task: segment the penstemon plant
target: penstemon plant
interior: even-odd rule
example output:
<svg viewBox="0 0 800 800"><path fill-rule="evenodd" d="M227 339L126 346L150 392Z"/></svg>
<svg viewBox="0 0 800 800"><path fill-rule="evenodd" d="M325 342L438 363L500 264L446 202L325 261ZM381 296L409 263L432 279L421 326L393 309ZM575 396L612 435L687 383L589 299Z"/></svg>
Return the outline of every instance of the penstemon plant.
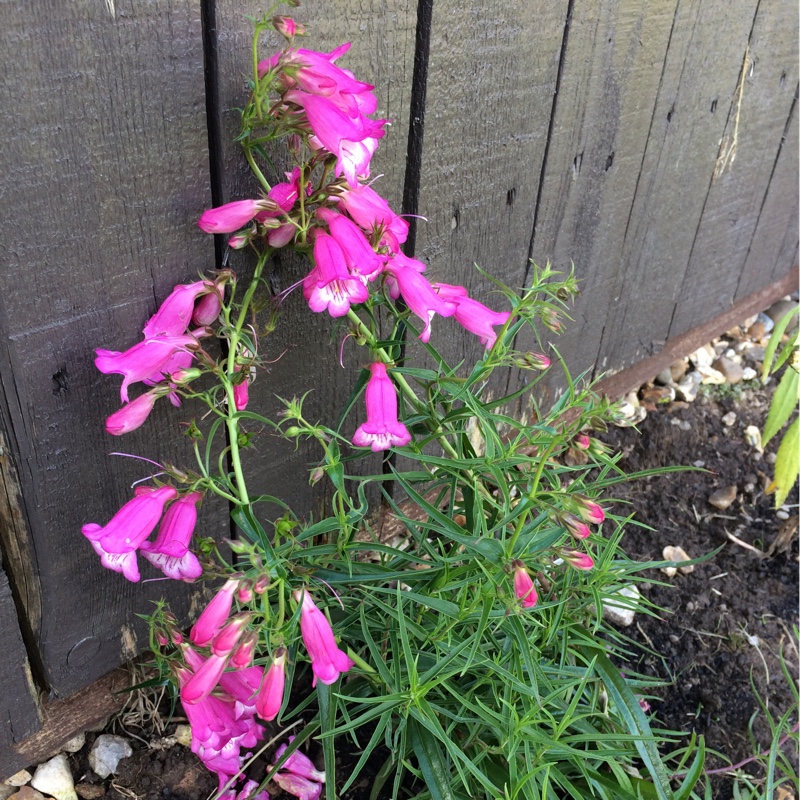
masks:
<svg viewBox="0 0 800 800"><path fill-rule="evenodd" d="M241 145L262 193L206 211L198 222L204 232L230 234L229 247L251 251L255 264L247 281L227 269L175 289L143 328L144 339L125 352L97 351L98 370L122 375L122 407L105 422L108 433L119 436L142 425L160 397L199 404L188 428L197 462L187 468L164 465L104 527L90 522L82 530L107 568L139 581L138 554L173 580L223 582L186 637L163 603L151 617L151 649L164 676L174 683L192 728L192 749L219 778L221 798L264 800L269 786L306 799L346 792L371 762L372 796L435 798L687 798L702 766L702 750L675 790L662 763L641 696L646 680L621 674L611 659L624 651L624 638L602 621L602 604L646 566L627 561L618 547L625 520L604 512L600 495L626 477L592 431L604 429L615 408L566 375L568 389L548 410L538 405L532 392L551 361L542 352L516 350L515 344L540 324L557 333L577 281L534 265L531 285L518 292L491 278L507 310L493 311L458 286L427 281L423 263L402 253L409 226L368 183L370 159L385 131L372 88L338 65L349 44L326 54L294 46L302 26L271 12L254 25L251 93L242 111ZM248 386L268 362L268 337L285 296L266 298L265 266L280 247L309 259L312 268L298 283L311 311L341 320L340 334L364 348L363 367L338 426L308 421L301 398L289 399L276 422L249 407ZM314 520L250 485L241 458L258 428L317 443L321 455L310 480L331 482L330 514ZM471 369L451 365L436 348L433 327L457 323L478 337L486 352ZM199 505L213 501L228 503L239 534L223 548L195 534ZM296 736L273 753L266 773L249 765L274 720L295 727ZM336 778L336 746L347 736L361 753L350 774ZM283 143L293 164L284 181L270 182L269 150ZM511 395L491 398L499 369L529 375ZM397 530L387 538L366 498L376 486ZM404 331L415 333L428 358L424 368L405 356ZM261 60L258 46L270 30L287 40L281 52ZM321 744L324 772L299 749L314 736ZM525 400L534 421L522 424L507 409ZM367 419L357 426L350 413L363 394ZM127 390L137 382L149 388L132 400ZM355 468L364 457L373 474ZM373 453L385 454L376 470Z"/></svg>

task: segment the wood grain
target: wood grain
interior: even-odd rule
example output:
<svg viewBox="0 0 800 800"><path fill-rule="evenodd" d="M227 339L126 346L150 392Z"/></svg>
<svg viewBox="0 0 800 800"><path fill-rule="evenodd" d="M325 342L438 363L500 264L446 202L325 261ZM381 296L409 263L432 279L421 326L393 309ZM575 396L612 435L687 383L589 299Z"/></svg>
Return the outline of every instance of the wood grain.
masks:
<svg viewBox="0 0 800 800"><path fill-rule="evenodd" d="M337 62L363 80L376 85L378 115L393 121L371 164L372 176L383 175L373 186L399 211L402 197L416 16L412 9L396 0L382 0L342 6L332 15L329 4L316 0L305 3L294 13L309 31L301 46L326 52L349 40L353 43L350 51ZM276 360L267 376L251 386L249 408L276 420L283 407L277 395L288 398L310 392L303 408L309 421L334 425L357 379L360 365L368 363L368 354L349 341L344 350L344 368L339 363L340 344L348 329L325 314L311 313L299 289L284 303L277 331L262 341L262 356ZM220 202L255 196L258 188L245 163L240 147L232 141L240 129L236 107L246 99L245 75L248 69L252 26L246 15L255 16L262 10L260 3L219 2L216 11L219 101L222 117L219 167L223 192ZM327 494L324 480L314 492L308 485L308 469L322 457L317 446L303 443L298 446L267 434L257 439L255 449L244 454L251 494L271 493L290 503L298 513L326 513ZM308 262L280 254L271 265L269 279L274 291L279 292L301 279L310 269ZM232 253L230 263L238 271L248 271L250 258ZM276 51L284 44L276 35L271 41L265 40L264 56ZM280 152L272 154L277 164L286 163L286 155ZM380 465L374 458L363 468L380 471ZM352 421L343 432L351 434L357 423ZM271 175L272 180L283 180L283 175Z"/></svg>
<svg viewBox="0 0 800 800"><path fill-rule="evenodd" d="M146 426L118 442L104 433L103 418L118 407L118 377L101 376L93 366L93 348L126 349L138 340L143 323L176 282L186 282L213 264L210 244L195 232L194 222L209 199L199 2L118 1L113 17L104 3L81 0L53 10L50 4L11 2L0 5L0 44L9 57L0 96L6 114L0 163L4 175L5 263L0 274L0 327L4 347L0 363L0 412L10 455L22 488L21 526L14 531L21 552L28 553L32 567L13 581L41 601L29 604L30 622L43 670L39 677L57 695L66 696L129 657L125 643L143 644L145 626L133 615L149 611L152 600L167 594L183 614L189 605L189 587L167 581L135 586L102 568L79 528L89 520L104 524L131 495L131 481L146 476L152 468L130 459L108 458L109 451L119 449L158 460L181 461L187 449L172 435L181 416L162 403ZM211 507L203 518L204 534L220 531Z"/></svg>

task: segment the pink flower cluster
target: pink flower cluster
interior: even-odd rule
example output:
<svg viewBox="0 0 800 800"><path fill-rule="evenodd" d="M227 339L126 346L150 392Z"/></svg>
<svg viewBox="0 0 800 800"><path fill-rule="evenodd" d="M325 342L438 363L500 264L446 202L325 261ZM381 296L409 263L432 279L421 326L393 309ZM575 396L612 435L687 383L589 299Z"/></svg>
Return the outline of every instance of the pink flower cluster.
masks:
<svg viewBox="0 0 800 800"><path fill-rule="evenodd" d="M269 669L252 665L257 639L255 633L246 631L251 620L248 612L233 613L234 596L249 598L254 587L257 592L266 590L266 584L256 581L253 588L239 577L231 577L220 589L206 607L190 631L189 643L180 645L185 665L176 666L180 688L180 696L192 730L192 749L204 762L208 769L218 774L221 787L239 775L248 749L255 747L264 734L263 726L256 722L256 717L270 722L278 716L285 692L286 649L280 646L274 651ZM297 590L293 595L301 606L300 621L301 634L312 665L315 679L331 685L354 664L337 645L330 624L306 590ZM324 773L318 773L302 754L294 754L274 779L281 787L301 798L319 798L319 782L324 782ZM232 793L228 800L239 800Z"/></svg>
<svg viewBox="0 0 800 800"><path fill-rule="evenodd" d="M197 518L197 506L203 497L201 492L192 492L180 496L174 487L137 487L134 497L123 506L105 526L90 522L82 527L82 532L90 541L104 567L121 573L130 581L137 582L140 578L137 556L138 552L171 579L192 582L202 574L202 568L196 556L189 548ZM147 541L160 519L161 523L155 542ZM165 504L172 502L168 509L164 512Z"/></svg>
<svg viewBox="0 0 800 800"><path fill-rule="evenodd" d="M177 385L184 383L194 375L188 370L194 358L193 352L199 349L198 339L208 334L204 327L215 321L221 309L221 287L210 281L198 281L191 284L177 286L143 328L144 340L123 352L97 349L95 363L98 370L105 374L121 374L124 378L120 393L124 406L106 419L106 431L113 435L121 435L137 429L145 422L159 397L168 395L173 405L180 406L180 400L175 392ZM128 391L129 385L140 382L155 387L130 402ZM188 333L189 325L199 326Z"/></svg>
<svg viewBox="0 0 800 800"><path fill-rule="evenodd" d="M302 800L317 800L321 797L322 786L325 782L326 776L324 771L318 771L312 761L297 749L286 760L279 771L273 776L273 780L279 787ZM276 761L280 760L288 746L284 744L277 749L274 756ZM289 743L293 742L295 736L289 736Z"/></svg>

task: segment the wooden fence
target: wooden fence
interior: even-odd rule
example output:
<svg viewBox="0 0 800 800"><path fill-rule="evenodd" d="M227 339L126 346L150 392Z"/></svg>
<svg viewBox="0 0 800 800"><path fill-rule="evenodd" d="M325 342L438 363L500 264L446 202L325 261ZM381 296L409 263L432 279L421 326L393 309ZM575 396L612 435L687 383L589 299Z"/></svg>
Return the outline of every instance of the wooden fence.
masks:
<svg viewBox="0 0 800 800"><path fill-rule="evenodd" d="M309 26L307 46L324 50L352 40L345 66L376 85L381 114L394 122L373 163L380 189L396 209L426 217L412 226L410 245L435 279L464 284L479 298L491 288L471 266L477 262L511 285L523 286L531 259L574 267L583 285L571 326L557 345L573 371L625 369L757 292L771 298L787 281L798 255L797 9L794 0L422 0L416 6L394 0L309 0L295 15ZM140 462L107 455L114 449L179 463L186 450L172 436L181 414L159 408L147 426L118 442L105 435L102 419L117 407L114 383L93 369L93 348L125 349L172 286L218 264L221 253L195 226L201 212L212 205L253 195L255 188L233 139L248 66L251 22L264 8L252 0L78 0L66 3L8 0L0 5L0 41L7 61L0 93L6 123L0 154L4 224L0 281L0 554L0 624L4 637L0 660L0 774L20 763L14 746L40 726L40 693L64 699L147 645L135 616L164 594L185 615L198 595L166 581L134 585L103 569L79 529L88 520L104 522L129 496L131 482L147 473ZM354 372L340 369L327 315L311 315L296 294L269 346L274 355L291 346L252 400L268 415L278 411L275 395L312 390L309 415L328 419L349 392ZM264 488L306 509L313 501L304 476L311 452L264 440L254 467ZM208 501L202 510L201 533L223 537L229 532L227 509ZM477 355L469 337L442 323L437 332L452 355ZM277 290L299 279L297 264L277 262L270 279Z"/></svg>

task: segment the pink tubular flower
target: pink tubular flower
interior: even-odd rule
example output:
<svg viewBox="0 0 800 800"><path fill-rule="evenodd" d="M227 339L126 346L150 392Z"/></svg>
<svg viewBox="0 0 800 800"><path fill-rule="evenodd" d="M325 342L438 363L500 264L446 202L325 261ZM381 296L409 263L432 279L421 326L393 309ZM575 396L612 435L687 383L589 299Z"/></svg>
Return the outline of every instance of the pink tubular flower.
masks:
<svg viewBox="0 0 800 800"><path fill-rule="evenodd" d="M188 335L170 337L157 337L146 339L123 352L112 351L101 349L96 350L95 366L103 374L120 374L125 377L119 392L123 402L129 402L128 389L131 383L149 380L160 375L175 352L198 347L196 337Z"/></svg>
<svg viewBox="0 0 800 800"><path fill-rule="evenodd" d="M391 281L396 282L397 290L411 311L423 321L423 328L419 338L422 342L428 343L431 333L431 323L434 315L438 314L445 317L452 316L456 311L456 303L447 300L439 296L428 281L421 275L417 265L422 263L406 257L401 253L397 253L385 266L385 270Z"/></svg>
<svg viewBox="0 0 800 800"><path fill-rule="evenodd" d="M231 612L233 597L238 585L238 580L231 577L222 587L206 607L191 630L189 639L192 643L201 647L209 644L213 638L221 629Z"/></svg>
<svg viewBox="0 0 800 800"><path fill-rule="evenodd" d="M311 662L314 675L312 686L316 685L317 679L328 685L333 683L339 678L340 674L348 671L355 663L337 646L330 624L325 616L316 605L308 592L298 590L293 593L296 602L302 603L300 623L302 637Z"/></svg>
<svg viewBox="0 0 800 800"><path fill-rule="evenodd" d="M342 249L346 265L351 273L365 279L373 280L382 268L385 258L377 254L372 248L360 228L348 218L330 209L321 208L316 211L316 216L327 222L332 237Z"/></svg>
<svg viewBox="0 0 800 800"><path fill-rule="evenodd" d="M162 521L154 543L145 542L140 548L143 556L171 579L192 582L202 575L202 567L196 555L188 548L197 520L197 505L202 499L202 492L192 492L181 497L167 509Z"/></svg>
<svg viewBox="0 0 800 800"><path fill-rule="evenodd" d="M285 686L285 667L287 652L285 648L278 648L273 656L272 663L264 676L264 680L256 699L256 712L259 717L267 721L271 721L276 718L282 705Z"/></svg>
<svg viewBox="0 0 800 800"><path fill-rule="evenodd" d="M131 580L138 580L138 570L135 566L135 552L152 532L161 517L165 503L176 497L177 492L171 485L137 492L136 496L121 507L111 520L103 527L95 523L88 523L82 527L82 532L92 543L101 558L106 554L133 555L133 568L127 567L131 573L135 570L137 577L132 579L121 564L119 569L104 563L104 566L123 572Z"/></svg>
<svg viewBox="0 0 800 800"><path fill-rule="evenodd" d="M588 571L594 568L594 562L591 556L578 550L566 550L561 554L564 560L573 567L580 570Z"/></svg>
<svg viewBox="0 0 800 800"><path fill-rule="evenodd" d="M227 664L227 655L222 656L211 654L180 689L180 696L184 705L196 703L207 698L219 682Z"/></svg>
<svg viewBox="0 0 800 800"><path fill-rule="evenodd" d="M590 536L591 532L587 524L574 515L569 513L562 513L560 516L560 521L566 528L571 535L578 539L584 539Z"/></svg>
<svg viewBox="0 0 800 800"><path fill-rule="evenodd" d="M137 429L144 423L151 412L157 399L165 393L160 390L155 390L143 394L111 415L106 420L106 432L112 435L119 436Z"/></svg>
<svg viewBox="0 0 800 800"><path fill-rule="evenodd" d="M212 289L200 297L195 306L192 316L192 324L199 326L207 326L211 325L218 319L222 306L222 287L212 284Z"/></svg>
<svg viewBox="0 0 800 800"><path fill-rule="evenodd" d="M319 800L322 790L322 784L289 772L284 773L279 772L274 775L272 779L280 788L289 793L302 800Z"/></svg>
<svg viewBox="0 0 800 800"><path fill-rule="evenodd" d="M318 771L311 759L299 750L295 750L287 759L283 764L281 769L315 782L325 783L326 779L326 775L324 771ZM283 744L276 751L274 757L276 762L282 757L287 748L287 744ZM293 742L295 738L294 736L289 736L289 743Z"/></svg>
<svg viewBox="0 0 800 800"><path fill-rule="evenodd" d="M581 495L574 495L573 498L577 501L578 505L577 512L580 517L587 522L594 524L599 524L603 522L605 518L604 511L600 505Z"/></svg>
<svg viewBox="0 0 800 800"><path fill-rule="evenodd" d="M524 608L533 608L536 604L538 600L538 596L529 573L523 563L515 560L514 567L513 585L515 593Z"/></svg>
<svg viewBox="0 0 800 800"><path fill-rule="evenodd" d="M367 421L358 427L353 436L353 444L362 447L371 447L374 453L394 447L404 446L410 442L411 435L407 428L398 418L396 388L387 373L386 365L380 362L375 362L369 366L371 375L365 391Z"/></svg>
<svg viewBox="0 0 800 800"><path fill-rule="evenodd" d="M213 655L222 656L229 656L236 647L244 632L244 630L251 618L249 613L245 612L241 612L233 617L214 637L210 644L210 648Z"/></svg>
<svg viewBox="0 0 800 800"><path fill-rule="evenodd" d="M257 214L265 209L264 201L249 199L228 203L216 208L205 210L197 224L205 233L231 233L237 230L254 218Z"/></svg>
<svg viewBox="0 0 800 800"><path fill-rule="evenodd" d="M477 301L469 297L465 288L442 283L432 284L442 298L456 303L454 317L465 329L477 335L487 350L492 348L497 338L493 326L504 325L510 317L510 312L495 312Z"/></svg>
<svg viewBox="0 0 800 800"><path fill-rule="evenodd" d="M244 669L250 667L252 663L254 654L258 641L258 636L255 631L251 631L243 636L240 642L232 653L230 658L229 665L235 669Z"/></svg>
<svg viewBox="0 0 800 800"><path fill-rule="evenodd" d="M332 237L324 233L318 233L315 238L313 251L315 266L303 281L303 292L311 310L315 312L328 311L332 317L340 317L346 315L352 303L363 303L368 297L368 289L360 278L349 274L341 247Z"/></svg>
<svg viewBox="0 0 800 800"><path fill-rule="evenodd" d="M386 200L370 187L364 184L360 184L353 188L343 191L338 201L339 207L345 211L361 229L367 232L379 231L381 243L387 245L394 252L399 251L400 245L406 241L408 234L408 223L392 211Z"/></svg>
<svg viewBox="0 0 800 800"><path fill-rule="evenodd" d="M146 338L180 336L185 333L191 322L196 300L202 294L207 294L215 285L209 281L198 281L194 283L176 286L157 311L144 326L143 333Z"/></svg>

